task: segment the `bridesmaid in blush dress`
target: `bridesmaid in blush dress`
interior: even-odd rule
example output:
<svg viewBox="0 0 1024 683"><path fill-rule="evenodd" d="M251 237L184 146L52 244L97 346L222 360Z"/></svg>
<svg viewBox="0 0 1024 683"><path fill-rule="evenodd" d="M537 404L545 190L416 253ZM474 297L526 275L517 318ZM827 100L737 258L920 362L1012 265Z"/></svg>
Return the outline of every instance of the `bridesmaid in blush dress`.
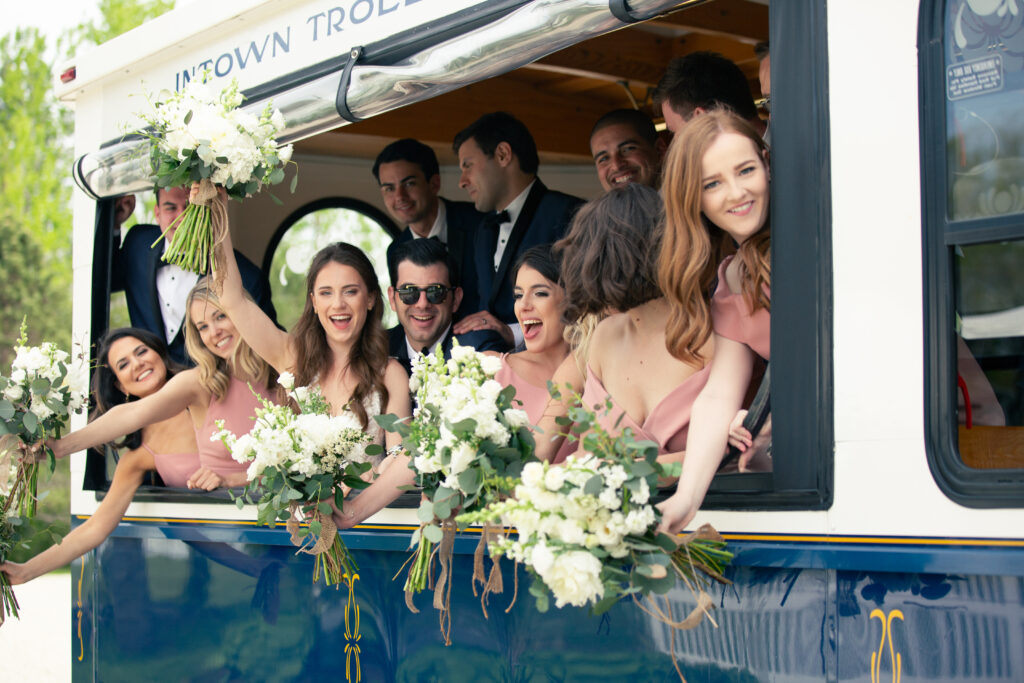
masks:
<svg viewBox="0 0 1024 683"><path fill-rule="evenodd" d="M585 376L578 372L575 362L563 364L554 381L559 384L568 383L575 392L582 391L582 404L595 411L599 423L613 435L630 426L636 438L654 440L659 446L659 461L667 463L683 461L690 418L690 407L706 382L712 349L710 342L701 349L701 357L681 362L667 351L665 329L671 311L656 282L656 263L661 237L661 203L656 191L635 183L614 190L582 207L565 242L555 246L563 252L563 279L568 300L567 314L575 320L589 314L606 314L591 337ZM540 426L545 429L555 428L555 418L568 412L567 404L552 400ZM538 455L558 462L565 454L565 449L538 446Z"/></svg>
<svg viewBox="0 0 1024 683"><path fill-rule="evenodd" d="M669 349L675 357L686 360L701 356L699 348L713 338L715 353L706 387L694 403L686 458L676 492L660 506L664 515L662 529L676 534L694 518L730 440L744 451L739 464L742 472L754 451L749 433L739 426L740 409L757 356L770 360L770 278L769 173L765 143L750 125L729 112L715 111L694 118L673 141L666 160L662 188L666 218L665 239L659 265L659 281L673 309L668 329ZM712 246L729 237L737 246L736 254L717 263ZM717 272L718 284L711 304L704 298Z"/></svg>
<svg viewBox="0 0 1024 683"><path fill-rule="evenodd" d="M73 530L60 542L23 564L7 563L0 566L14 584L24 583L69 563L102 543L116 527L148 471L157 470L166 486L183 488L199 467L195 437L187 411L182 410L163 420L144 426L112 444L116 447L127 449L119 458L110 487L95 513L85 522ZM96 419L115 407L157 393L179 369L170 358L164 341L148 331L134 328L120 328L107 332L97 344L98 366L93 376L92 391L97 407L92 417Z"/></svg>

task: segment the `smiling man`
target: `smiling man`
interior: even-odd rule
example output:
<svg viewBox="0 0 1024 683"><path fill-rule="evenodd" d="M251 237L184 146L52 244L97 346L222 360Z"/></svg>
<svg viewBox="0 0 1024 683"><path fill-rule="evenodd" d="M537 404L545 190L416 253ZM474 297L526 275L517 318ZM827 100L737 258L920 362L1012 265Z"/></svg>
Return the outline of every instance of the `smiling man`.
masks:
<svg viewBox="0 0 1024 683"><path fill-rule="evenodd" d="M483 216L476 211L471 203L451 201L440 196L441 180L438 161L433 149L421 142L410 138L404 138L387 145L379 154L371 171L378 183L386 209L393 219L406 228L390 244L387 251L388 268L392 268L396 250L399 245L412 239L434 237L447 247L457 265L463 270L472 263L472 237ZM471 287L469 293L473 300L476 296L475 288Z"/></svg>
<svg viewBox="0 0 1024 683"><path fill-rule="evenodd" d="M411 372L411 360L417 353L431 353L439 344L445 357L449 358L454 338L463 346L473 346L479 350L507 351L509 347L496 331L481 331L457 336L452 333L452 321L462 301L463 293L459 283L459 269L444 246L435 238L408 240L395 247L395 265L388 264L392 285L388 290L388 298L401 324L389 330L389 354L401 362L407 372Z"/></svg>
<svg viewBox="0 0 1024 683"><path fill-rule="evenodd" d="M651 118L640 111L629 109L618 109L610 112L601 117L593 127L590 138L590 146L599 180L604 190L634 182L658 189L665 144L659 137Z"/></svg>

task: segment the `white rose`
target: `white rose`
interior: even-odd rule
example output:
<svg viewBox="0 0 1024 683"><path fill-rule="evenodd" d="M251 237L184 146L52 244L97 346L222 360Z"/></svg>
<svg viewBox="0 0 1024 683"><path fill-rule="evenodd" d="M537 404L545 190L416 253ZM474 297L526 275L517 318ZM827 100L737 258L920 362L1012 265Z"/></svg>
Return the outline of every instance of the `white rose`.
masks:
<svg viewBox="0 0 1024 683"><path fill-rule="evenodd" d="M279 375L278 379L278 383L284 388L289 391L294 388L294 375L289 372L284 372Z"/></svg>
<svg viewBox="0 0 1024 683"><path fill-rule="evenodd" d="M556 492L560 490L565 481L565 473L562 467L556 466L552 466L547 469L544 478L544 483L546 488L550 491Z"/></svg>
<svg viewBox="0 0 1024 683"><path fill-rule="evenodd" d="M529 418L526 412L520 409L509 408L504 411L504 416L506 420L513 429L517 429L529 426Z"/></svg>
<svg viewBox="0 0 1024 683"><path fill-rule="evenodd" d="M475 461L477 454L476 449L471 446L468 443L462 442L452 449L449 468L452 475L457 475L464 471Z"/></svg>
<svg viewBox="0 0 1024 683"><path fill-rule="evenodd" d="M18 401L24 396L24 391L20 385L11 383L4 391L3 394L6 399L13 402Z"/></svg>
<svg viewBox="0 0 1024 683"><path fill-rule="evenodd" d="M543 578L553 566L555 558L552 552L545 543L542 541L533 546L531 557L532 565L535 571Z"/></svg>
<svg viewBox="0 0 1024 683"><path fill-rule="evenodd" d="M451 352L451 359L457 362L463 362L473 358L476 353L475 348L468 346L454 345Z"/></svg>
<svg viewBox="0 0 1024 683"><path fill-rule="evenodd" d="M497 356L483 355L480 361L483 372L489 377L493 377L501 369L502 365L501 358Z"/></svg>
<svg viewBox="0 0 1024 683"><path fill-rule="evenodd" d="M40 420L44 420L53 415L55 413L41 400L33 400L30 409L31 412L37 416Z"/></svg>
<svg viewBox="0 0 1024 683"><path fill-rule="evenodd" d="M281 163L287 163L291 160L293 153L293 145L289 144L283 146L278 149L278 157Z"/></svg>
<svg viewBox="0 0 1024 683"><path fill-rule="evenodd" d="M544 580L556 599L556 606L560 608L567 604L579 607L598 600L604 596L604 586L601 580L601 562L588 551L571 551L557 555Z"/></svg>
<svg viewBox="0 0 1024 683"><path fill-rule="evenodd" d="M601 493L598 498L600 505L605 508L611 510L618 510L621 506L621 497L618 490L614 488L605 488Z"/></svg>
<svg viewBox="0 0 1024 683"><path fill-rule="evenodd" d="M572 545L583 545L585 538L584 529L573 520L565 519L559 523L557 531L557 537L564 543Z"/></svg>
<svg viewBox="0 0 1024 683"><path fill-rule="evenodd" d="M539 462L528 462L523 468L521 477L524 485L529 488L538 488L544 480L544 466Z"/></svg>

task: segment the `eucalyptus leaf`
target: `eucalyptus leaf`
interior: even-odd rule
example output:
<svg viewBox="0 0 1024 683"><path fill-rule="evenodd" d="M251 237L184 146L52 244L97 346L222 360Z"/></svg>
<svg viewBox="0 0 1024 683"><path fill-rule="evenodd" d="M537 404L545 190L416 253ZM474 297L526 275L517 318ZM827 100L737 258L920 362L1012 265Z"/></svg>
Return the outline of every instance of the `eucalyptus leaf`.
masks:
<svg viewBox="0 0 1024 683"><path fill-rule="evenodd" d="M44 378L37 378L30 384L31 392L36 395L45 395L50 391L52 384Z"/></svg>
<svg viewBox="0 0 1024 683"><path fill-rule="evenodd" d="M29 434L34 434L38 426L38 418L33 412L26 412L22 417L22 424Z"/></svg>
<svg viewBox="0 0 1024 683"><path fill-rule="evenodd" d="M9 420L13 418L15 413L14 405L8 399L0 399L0 419Z"/></svg>
<svg viewBox="0 0 1024 683"><path fill-rule="evenodd" d="M479 469L471 467L465 470L458 475L458 481L462 490L470 494L474 494L478 491L481 484L481 473Z"/></svg>
<svg viewBox="0 0 1024 683"><path fill-rule="evenodd" d="M433 525L428 525L423 528L423 536L430 542L435 544L440 543L443 538L443 533L440 527Z"/></svg>
<svg viewBox="0 0 1024 683"><path fill-rule="evenodd" d="M417 518L424 524L432 522L435 516L434 508L434 504L428 500L422 500L417 511Z"/></svg>
<svg viewBox="0 0 1024 683"><path fill-rule="evenodd" d="M596 474L589 478L584 487L584 493L593 496L598 496L601 492L604 486L604 481L601 475Z"/></svg>

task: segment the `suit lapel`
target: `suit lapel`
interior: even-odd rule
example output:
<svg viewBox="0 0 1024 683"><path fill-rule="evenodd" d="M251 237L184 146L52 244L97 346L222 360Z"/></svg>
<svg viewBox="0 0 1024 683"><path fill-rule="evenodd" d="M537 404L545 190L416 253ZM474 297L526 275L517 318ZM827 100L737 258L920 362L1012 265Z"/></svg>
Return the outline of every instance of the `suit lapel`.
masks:
<svg viewBox="0 0 1024 683"><path fill-rule="evenodd" d="M494 275L489 295L488 310L492 310L512 263L518 258L518 250L532 222L543 196L548 190L538 177L529 192L511 233L498 268ZM491 256L493 264L493 251Z"/></svg>
<svg viewBox="0 0 1024 683"><path fill-rule="evenodd" d="M157 246L147 250L147 255L150 260L146 272L150 274L147 281L147 285L149 289L150 310L154 312L161 337L164 336L165 325L162 314L162 308L160 304L159 295L156 283L158 269L162 266L161 258L166 245L166 240L162 239ZM173 341L169 339L169 343Z"/></svg>

